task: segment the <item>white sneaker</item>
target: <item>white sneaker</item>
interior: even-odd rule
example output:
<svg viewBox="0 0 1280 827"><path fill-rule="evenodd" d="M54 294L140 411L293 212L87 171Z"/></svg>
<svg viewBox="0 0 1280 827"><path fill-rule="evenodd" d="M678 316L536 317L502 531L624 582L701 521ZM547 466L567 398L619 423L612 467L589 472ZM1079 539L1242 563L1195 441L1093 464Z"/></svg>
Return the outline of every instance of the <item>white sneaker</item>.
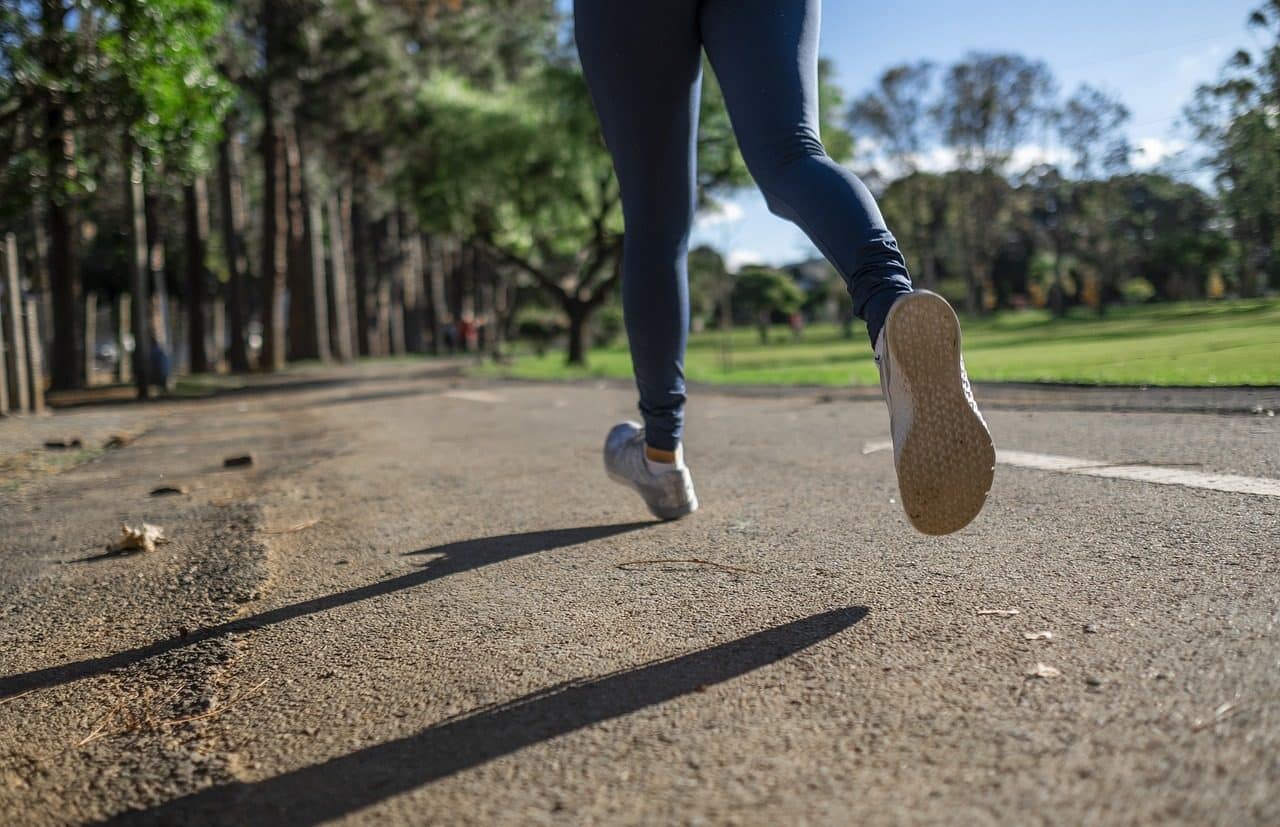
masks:
<svg viewBox="0 0 1280 827"><path fill-rule="evenodd" d="M903 296L892 305L875 346L882 387L889 408L896 470L903 507L911 523L924 534L941 535L957 531L972 521L983 507L994 477L995 452L990 433L973 397L961 354L961 333L957 316L944 298L923 289Z"/></svg>
<svg viewBox="0 0 1280 827"><path fill-rule="evenodd" d="M677 462L674 468L654 473L646 461L645 453L644 430L638 423L624 422L611 429L604 444L604 466L609 477L620 484L631 487L639 493L655 516L664 520L674 520L697 511L698 504L689 471L682 462Z"/></svg>

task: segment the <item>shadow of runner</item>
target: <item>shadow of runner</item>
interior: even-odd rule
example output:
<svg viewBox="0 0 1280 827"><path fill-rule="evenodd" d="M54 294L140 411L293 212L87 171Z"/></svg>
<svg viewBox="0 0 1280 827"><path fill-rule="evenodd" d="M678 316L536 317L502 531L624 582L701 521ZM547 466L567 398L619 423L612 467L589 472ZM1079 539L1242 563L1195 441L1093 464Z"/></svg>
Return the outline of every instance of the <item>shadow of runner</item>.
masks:
<svg viewBox="0 0 1280 827"><path fill-rule="evenodd" d="M444 721L415 734L254 783L222 785L142 811L119 816L113 824L271 824L312 825L346 815L391 797L561 735L666 702L713 684L721 683L789 657L854 625L868 614L866 607L851 607L821 613L686 655L654 661L582 682L570 682ZM423 823L433 822L433 813L422 812Z"/></svg>
<svg viewBox="0 0 1280 827"><path fill-rule="evenodd" d="M543 552L605 538L658 524L652 521L598 526L590 526L513 534L455 542L407 553L411 555L440 555L413 572L346 591L314 598L117 653L0 678L0 699L35 689L62 684L129 666L152 657L228 634L248 631L417 586L445 577L522 556Z"/></svg>

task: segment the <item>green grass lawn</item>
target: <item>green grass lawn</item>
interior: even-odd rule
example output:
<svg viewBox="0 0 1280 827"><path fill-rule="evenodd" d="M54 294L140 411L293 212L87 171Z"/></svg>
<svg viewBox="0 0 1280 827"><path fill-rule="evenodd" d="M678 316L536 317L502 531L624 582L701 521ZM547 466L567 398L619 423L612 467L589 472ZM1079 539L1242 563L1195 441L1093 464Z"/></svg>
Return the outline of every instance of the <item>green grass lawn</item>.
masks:
<svg viewBox="0 0 1280 827"><path fill-rule="evenodd" d="M964 353L971 378L981 381L1005 381L1208 386L1217 385L1280 385L1280 299L1263 299L1151 305L1113 309L1101 320L1090 312L1078 312L1064 319L1054 319L1045 311L1005 312L992 317L964 320ZM879 383L864 330L859 323L852 339L844 339L838 327L820 324L809 327L797 342L783 326L771 332L771 343L762 346L754 329L737 329L727 336L715 331L692 335L685 370L690 381L732 384L797 384L838 385ZM541 379L632 376L626 342L590 351L586 368L567 368L561 350L541 356L519 354L510 365L481 367L482 374Z"/></svg>

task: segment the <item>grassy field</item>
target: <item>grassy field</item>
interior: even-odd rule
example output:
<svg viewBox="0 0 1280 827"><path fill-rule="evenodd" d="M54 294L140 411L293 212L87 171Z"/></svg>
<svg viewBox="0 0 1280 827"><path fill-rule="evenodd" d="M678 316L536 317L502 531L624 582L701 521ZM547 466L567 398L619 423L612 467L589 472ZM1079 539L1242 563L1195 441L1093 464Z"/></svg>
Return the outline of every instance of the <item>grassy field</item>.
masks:
<svg viewBox="0 0 1280 827"><path fill-rule="evenodd" d="M1023 311L964 321L965 359L971 378L981 381L1005 381L1204 386L1223 385L1280 385L1280 299L1153 305L1113 309L1103 320L1086 311L1059 320L1042 311ZM797 341L782 326L771 332L771 344L761 345L754 329L738 329L727 336L715 331L692 335L686 362L686 375L691 381L732 384L792 384L841 385L878 383L878 374L861 324L853 339L844 339L836 326L814 325ZM586 368L567 368L561 350L541 356L519 354L510 365L479 368L483 374L542 379L632 376L625 342L591 351Z"/></svg>

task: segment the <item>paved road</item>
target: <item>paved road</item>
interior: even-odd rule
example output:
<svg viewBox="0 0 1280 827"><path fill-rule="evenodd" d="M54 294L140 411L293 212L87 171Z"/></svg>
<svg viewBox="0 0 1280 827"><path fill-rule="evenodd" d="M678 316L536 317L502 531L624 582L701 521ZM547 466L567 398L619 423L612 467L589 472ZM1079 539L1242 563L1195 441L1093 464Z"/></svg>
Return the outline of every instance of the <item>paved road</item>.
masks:
<svg viewBox="0 0 1280 827"><path fill-rule="evenodd" d="M699 393L690 409L688 454L704 509L680 524L654 524L631 494L604 479L598 449L607 426L632 412L631 394L615 386L472 383L423 366L335 373L331 378L183 403L76 411L38 422L0 421L0 447L8 457L0 501L0 823L416 823L455 824L704 823L1089 823L1280 824L1280 497L1196 487L1227 476L1280 481L1280 418L1258 415L1077 410L1061 395L1048 410L992 398L991 424L1005 455L987 511L965 532L939 540L912 533L897 505L883 406L854 395ZM173 540L149 555L102 556L120 521L162 524ZM32 448L54 433L80 434L93 455L78 464L34 462ZM1050 471L1011 461L1028 455L1090 459L1121 469L1117 478L1083 475L1069 461ZM1130 478L1154 466L1181 478L1160 485ZM95 451L112 432L138 435L125 447ZM252 451L253 467L224 470L223 457ZM161 483L187 488L185 496L149 497Z"/></svg>

